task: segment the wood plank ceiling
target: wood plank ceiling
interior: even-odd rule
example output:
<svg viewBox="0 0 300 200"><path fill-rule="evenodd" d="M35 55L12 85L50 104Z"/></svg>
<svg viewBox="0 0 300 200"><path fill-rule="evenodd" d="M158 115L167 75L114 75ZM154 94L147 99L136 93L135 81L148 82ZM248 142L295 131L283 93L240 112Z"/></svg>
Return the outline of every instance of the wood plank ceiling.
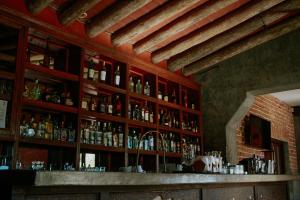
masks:
<svg viewBox="0 0 300 200"><path fill-rule="evenodd" d="M37 14L47 7L51 7L57 10L57 16L61 24L68 26L78 20L85 25L86 33L91 38L103 33L109 34L113 46L131 45L136 55L149 53L154 64L166 63L169 70L174 71L181 70L185 76L203 72L213 67L218 63L235 55L294 30L300 27L300 0L295 0L38 0L34 1L26 1L27 8L33 14Z"/></svg>

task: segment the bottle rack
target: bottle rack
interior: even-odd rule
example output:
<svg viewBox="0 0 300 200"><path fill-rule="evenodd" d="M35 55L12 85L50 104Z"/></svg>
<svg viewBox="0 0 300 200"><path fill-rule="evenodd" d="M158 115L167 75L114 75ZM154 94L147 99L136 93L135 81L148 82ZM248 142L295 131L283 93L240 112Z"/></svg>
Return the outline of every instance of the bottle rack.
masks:
<svg viewBox="0 0 300 200"><path fill-rule="evenodd" d="M121 62L105 56L95 50L88 50L65 42L42 32L30 29L24 41L23 58L14 72L0 71L0 80L7 76L9 81L14 81L16 76L19 78L19 87L13 89L14 101L18 101L18 105L12 113L12 121L16 124L7 131L13 134L4 136L0 133L0 154L11 152L10 149L16 148L15 154L11 153L11 168L16 168L16 164L21 162L24 168L29 168L32 161L39 160L45 163L44 169L75 170L89 169L88 163L91 167L98 166L107 171L119 171L120 167L135 165L138 147L140 154L139 162L146 171L159 172L163 157L162 142L157 133L144 138L140 145L135 143L140 136L150 130L157 130L161 132L166 142L166 160L170 163L180 164L184 151L184 145L197 146L197 154L202 154L202 115L200 109L200 89L198 84L187 84L183 81L178 83L168 79L168 71L161 74L146 68L129 63ZM197 124L197 128L186 129L183 123L184 120ZM56 130L57 134L46 137L41 129L45 131L49 126L52 131ZM35 134L22 133L27 127L35 130Z"/></svg>

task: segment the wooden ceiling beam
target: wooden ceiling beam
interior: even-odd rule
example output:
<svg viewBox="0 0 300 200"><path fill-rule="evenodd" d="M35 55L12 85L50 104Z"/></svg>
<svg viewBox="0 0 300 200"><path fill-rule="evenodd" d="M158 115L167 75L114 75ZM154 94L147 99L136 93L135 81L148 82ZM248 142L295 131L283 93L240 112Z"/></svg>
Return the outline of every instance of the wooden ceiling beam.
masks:
<svg viewBox="0 0 300 200"><path fill-rule="evenodd" d="M274 39L278 37L288 33L299 28L300 28L300 15L284 21L277 25L271 28L266 29L253 36L233 44L202 59L184 68L183 72L185 76L188 76L197 73L202 72L207 70L214 65L232 57L236 55L246 51L254 47Z"/></svg>
<svg viewBox="0 0 300 200"><path fill-rule="evenodd" d="M109 9L105 10L105 11L100 13L92 19L90 23L86 25L87 33L90 37L94 37L99 34L103 32L114 25L118 22L124 19L134 12L140 9L150 2L152 0L132 0L128 1L120 1L115 4Z"/></svg>
<svg viewBox="0 0 300 200"><path fill-rule="evenodd" d="M202 1L196 0L172 0L150 13L137 20L125 27L112 34L112 41L113 45L118 46L127 43L135 43L139 38L143 34L147 33L148 35L159 29L163 23L170 22L170 20L174 19L178 17L188 11L192 9L194 5L199 5L207 0Z"/></svg>
<svg viewBox="0 0 300 200"><path fill-rule="evenodd" d="M245 21L263 12L280 3L285 0L273 0L271 1L257 1L245 9L236 11L235 13L229 16L217 21L218 22L213 23L207 27L204 27L189 37L187 37L178 43L172 43L167 47L160 50L156 51L152 54L152 63L158 63L182 52L209 39L240 24Z"/></svg>
<svg viewBox="0 0 300 200"><path fill-rule="evenodd" d="M53 0L25 0L25 4L27 8L31 14L37 14L47 7Z"/></svg>
<svg viewBox="0 0 300 200"><path fill-rule="evenodd" d="M300 9L300 1L298 0L289 0L285 5L285 6L277 8L278 9L274 9L274 12L288 12L299 11Z"/></svg>
<svg viewBox="0 0 300 200"><path fill-rule="evenodd" d="M62 12L60 13L58 17L61 24L66 25L67 25L73 22L74 21L81 15L98 3L102 1L100 0L82 0L80 1L76 1L69 7Z"/></svg>
<svg viewBox="0 0 300 200"><path fill-rule="evenodd" d="M225 1L215 1L209 4L210 5L206 4L181 17L179 21L174 24L170 25L165 29L162 29L152 34L148 37L134 45L134 51L138 54L148 51L152 52L158 49L157 45L163 41L168 39L173 36L178 36L178 34L183 33L186 29L190 28L194 30L202 25L205 19L209 21L208 17L218 11L223 9L232 4L239 2L241 0L227 0Z"/></svg>
<svg viewBox="0 0 300 200"><path fill-rule="evenodd" d="M288 13L280 12L274 12L274 10L285 7L287 3L284 3L277 6L272 9L265 12L259 16L257 16L229 30L218 35L203 43L193 47L181 53L175 57L168 60L168 69L171 71L176 71L192 63L197 61L210 54L232 43L253 33L264 27L269 25L286 16Z"/></svg>
<svg viewBox="0 0 300 200"><path fill-rule="evenodd" d="M7 55L9 54L0 53L0 61L4 61L12 63L15 62L15 56Z"/></svg>

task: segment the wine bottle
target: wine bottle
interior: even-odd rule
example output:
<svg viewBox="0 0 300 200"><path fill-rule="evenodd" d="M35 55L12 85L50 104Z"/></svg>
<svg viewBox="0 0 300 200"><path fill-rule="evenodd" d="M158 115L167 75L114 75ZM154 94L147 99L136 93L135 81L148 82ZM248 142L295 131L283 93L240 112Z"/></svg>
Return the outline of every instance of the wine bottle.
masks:
<svg viewBox="0 0 300 200"><path fill-rule="evenodd" d="M114 111L115 115L120 116L121 116L122 109L122 105L119 95L116 95L115 104L113 107L115 108L115 113Z"/></svg>
<svg viewBox="0 0 300 200"><path fill-rule="evenodd" d="M148 81L146 81L144 88L144 95L150 96L150 86Z"/></svg>
<svg viewBox="0 0 300 200"><path fill-rule="evenodd" d="M142 94L142 86L141 81L139 78L136 85L136 93L138 94Z"/></svg>
<svg viewBox="0 0 300 200"><path fill-rule="evenodd" d="M123 147L123 140L124 134L122 130L122 126L120 125L119 124L118 131L118 147Z"/></svg>
<svg viewBox="0 0 300 200"><path fill-rule="evenodd" d="M177 101L175 89L174 89L171 96L171 99L173 103L177 103Z"/></svg>
<svg viewBox="0 0 300 200"><path fill-rule="evenodd" d="M88 79L93 80L94 78L94 66L95 64L91 58L88 63Z"/></svg>
<svg viewBox="0 0 300 200"><path fill-rule="evenodd" d="M120 74L120 70L118 65L117 68L115 72L114 78L114 82L115 86L120 87L120 77L121 79Z"/></svg>
<svg viewBox="0 0 300 200"><path fill-rule="evenodd" d="M129 90L130 92L134 92L134 82L132 76L131 76L129 80Z"/></svg>
<svg viewBox="0 0 300 200"><path fill-rule="evenodd" d="M103 61L103 65L100 72L100 81L102 82L106 82L106 72L107 74L106 69L106 65L105 61Z"/></svg>
<svg viewBox="0 0 300 200"><path fill-rule="evenodd" d="M112 116L113 110L113 106L111 100L111 96L109 96L108 99L107 110L107 114L111 114Z"/></svg>

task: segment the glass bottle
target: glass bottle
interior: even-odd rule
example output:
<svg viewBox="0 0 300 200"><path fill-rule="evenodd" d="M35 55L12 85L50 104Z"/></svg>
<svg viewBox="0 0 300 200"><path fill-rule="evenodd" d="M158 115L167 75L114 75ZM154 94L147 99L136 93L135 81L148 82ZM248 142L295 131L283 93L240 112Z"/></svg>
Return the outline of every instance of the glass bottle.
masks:
<svg viewBox="0 0 300 200"><path fill-rule="evenodd" d="M36 135L36 137L40 138L44 138L45 134L45 124L43 118L41 117L40 121L39 121L37 130Z"/></svg>
<svg viewBox="0 0 300 200"><path fill-rule="evenodd" d="M95 64L91 58L88 62L88 79L93 80L94 78L94 66Z"/></svg>
<svg viewBox="0 0 300 200"><path fill-rule="evenodd" d="M132 129L130 129L128 135L127 141L128 145L127 143L128 149L132 149L133 148L132 143L133 138L132 135Z"/></svg>
<svg viewBox="0 0 300 200"><path fill-rule="evenodd" d="M115 72L114 78L114 82L115 86L120 87L120 77L121 79L120 74L120 70L118 65L117 68Z"/></svg>
<svg viewBox="0 0 300 200"><path fill-rule="evenodd" d="M60 140L60 129L58 123L58 121L54 121L53 124L53 140Z"/></svg>
<svg viewBox="0 0 300 200"><path fill-rule="evenodd" d="M162 100L162 93L159 89L158 94L158 99Z"/></svg>
<svg viewBox="0 0 300 200"><path fill-rule="evenodd" d="M102 82L106 82L106 72L107 74L106 70L107 72L106 68L106 64L104 60L103 65L100 72L100 81Z"/></svg>
<svg viewBox="0 0 300 200"><path fill-rule="evenodd" d="M144 121L149 122L149 110L147 104L147 103L146 101L144 108Z"/></svg>
<svg viewBox="0 0 300 200"><path fill-rule="evenodd" d="M68 142L75 142L75 138L76 132L73 126L73 124L71 121L68 126L68 135L67 133L68 137L67 135L68 139Z"/></svg>
<svg viewBox="0 0 300 200"><path fill-rule="evenodd" d="M149 117L149 121L150 123L154 123L154 114L152 109L150 106L149 111L150 109L149 114L150 112Z"/></svg>
<svg viewBox="0 0 300 200"><path fill-rule="evenodd" d="M37 78L34 83L34 85L30 96L31 96L32 99L37 100L41 99L41 91L39 83L39 81Z"/></svg>
<svg viewBox="0 0 300 200"><path fill-rule="evenodd" d="M150 86L148 81L146 81L144 88L144 95L150 96Z"/></svg>
<svg viewBox="0 0 300 200"><path fill-rule="evenodd" d="M132 76L131 76L129 80L129 90L130 92L134 92L134 82Z"/></svg>
<svg viewBox="0 0 300 200"><path fill-rule="evenodd" d="M95 137L96 142L94 143L101 145L103 144L103 133L101 127L101 122L99 121L97 122L96 135L96 139Z"/></svg>
<svg viewBox="0 0 300 200"><path fill-rule="evenodd" d="M63 121L61 122L60 133L60 140L63 141L67 141L67 129L65 127L65 122Z"/></svg>
<svg viewBox="0 0 300 200"><path fill-rule="evenodd" d="M124 134L122 130L122 126L120 125L119 124L118 131L118 147L123 147L123 140Z"/></svg>
<svg viewBox="0 0 300 200"><path fill-rule="evenodd" d="M177 101L175 89L174 89L171 96L171 99L173 103L177 103Z"/></svg>
<svg viewBox="0 0 300 200"><path fill-rule="evenodd" d="M101 113L105 113L106 109L105 103L104 100L104 96L100 96L99 109L97 110Z"/></svg>
<svg viewBox="0 0 300 200"><path fill-rule="evenodd" d="M108 146L108 140L107 125L105 121L103 124L103 130L102 128L103 134L103 144L104 146Z"/></svg>
<svg viewBox="0 0 300 200"><path fill-rule="evenodd" d="M52 140L53 130L53 123L51 119L51 115L49 113L48 117L45 122L45 139L49 139Z"/></svg>
<svg viewBox="0 0 300 200"><path fill-rule="evenodd" d="M142 94L142 86L141 81L139 78L136 85L136 93L138 94Z"/></svg>
<svg viewBox="0 0 300 200"><path fill-rule="evenodd" d="M114 111L115 115L120 116L121 116L122 109L122 105L119 95L116 95L115 104L113 107L115 108L115 113Z"/></svg>
<svg viewBox="0 0 300 200"><path fill-rule="evenodd" d="M167 102L169 101L169 99L167 91L165 91L164 95L163 100Z"/></svg>
<svg viewBox="0 0 300 200"><path fill-rule="evenodd" d="M149 137L149 150L154 150L154 138L152 134L150 134Z"/></svg>
<svg viewBox="0 0 300 200"><path fill-rule="evenodd" d="M107 114L108 114L112 115L113 111L113 106L111 100L111 96L109 96L108 99L107 110Z"/></svg>
<svg viewBox="0 0 300 200"><path fill-rule="evenodd" d="M92 97L90 104L90 111L96 111L96 105L97 107L96 98Z"/></svg>
<svg viewBox="0 0 300 200"><path fill-rule="evenodd" d="M188 108L188 99L187 92L185 92L184 99L183 98L184 101L183 102L185 107Z"/></svg>
<svg viewBox="0 0 300 200"><path fill-rule="evenodd" d="M114 126L113 128L112 135L112 139L113 145L111 146L116 147L118 147L119 143L118 134L117 130L118 131Z"/></svg>
<svg viewBox="0 0 300 200"><path fill-rule="evenodd" d="M110 121L108 124L107 131L107 145L109 146L113 146L112 133L112 129Z"/></svg>

